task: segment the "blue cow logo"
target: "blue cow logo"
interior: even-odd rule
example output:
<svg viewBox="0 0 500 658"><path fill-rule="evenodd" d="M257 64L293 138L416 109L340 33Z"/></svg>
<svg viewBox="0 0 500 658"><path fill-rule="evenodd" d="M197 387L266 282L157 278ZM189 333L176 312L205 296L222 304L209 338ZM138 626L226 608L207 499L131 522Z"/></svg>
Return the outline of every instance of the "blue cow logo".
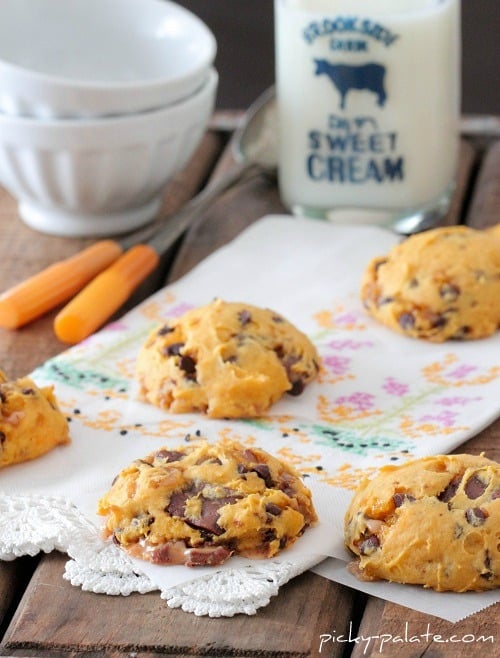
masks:
<svg viewBox="0 0 500 658"><path fill-rule="evenodd" d="M374 63L370 63L358 65L340 64L333 63L323 59L315 59L316 68L315 75L327 75L340 94L340 108L345 109L346 96L350 89L371 91L377 95L377 104L382 108L387 98L384 83L386 68L380 64Z"/></svg>

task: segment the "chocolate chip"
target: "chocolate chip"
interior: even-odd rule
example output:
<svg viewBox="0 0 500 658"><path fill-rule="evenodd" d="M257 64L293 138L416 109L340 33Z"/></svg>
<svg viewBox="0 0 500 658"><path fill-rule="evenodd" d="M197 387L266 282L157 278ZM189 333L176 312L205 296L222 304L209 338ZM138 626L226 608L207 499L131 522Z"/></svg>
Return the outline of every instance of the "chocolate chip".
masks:
<svg viewBox="0 0 500 658"><path fill-rule="evenodd" d="M492 492L491 499L494 500L500 498L500 489L499 489ZM1 441L1 436L0 439Z"/></svg>
<svg viewBox="0 0 500 658"><path fill-rule="evenodd" d="M23 388L22 390L22 394L27 395L36 395L35 390L32 388Z"/></svg>
<svg viewBox="0 0 500 658"><path fill-rule="evenodd" d="M157 335L160 336L165 335L174 331L174 329L165 324L158 330Z"/></svg>
<svg viewBox="0 0 500 658"><path fill-rule="evenodd" d="M292 384L291 388L286 392L290 395L295 396L299 396L304 391L305 387L305 386L304 382L300 379L290 383Z"/></svg>
<svg viewBox="0 0 500 658"><path fill-rule="evenodd" d="M193 519L191 517L185 520L189 523L188 524L196 528L202 529L217 535L223 534L224 530L218 525L219 513L220 508L229 504L233 504L238 500L238 496L226 496L226 497L214 499L210 499L202 498L202 508L200 518Z"/></svg>
<svg viewBox="0 0 500 658"><path fill-rule="evenodd" d="M255 472L265 481L266 487L270 488L274 488L275 485L273 480L271 474L268 464L257 464L251 469Z"/></svg>
<svg viewBox="0 0 500 658"><path fill-rule="evenodd" d="M168 463L169 462L179 461L185 457L185 454L179 451L175 451L166 449L161 449L154 453L154 458Z"/></svg>
<svg viewBox="0 0 500 658"><path fill-rule="evenodd" d="M455 495L457 491L461 481L461 476L456 476L458 477L453 478L447 486L437 497L442 502L449 502Z"/></svg>
<svg viewBox="0 0 500 658"><path fill-rule="evenodd" d="M480 480L476 475L472 475L466 483L464 489L465 493L469 499L475 499L481 496L485 491L487 485Z"/></svg>
<svg viewBox="0 0 500 658"><path fill-rule="evenodd" d="M7 402L7 397L6 393L2 390L0 388L0 402L5 403Z"/></svg>
<svg viewBox="0 0 500 658"><path fill-rule="evenodd" d="M276 540L277 536L275 530L271 528L267 528L262 531L262 536L263 542L270 543Z"/></svg>
<svg viewBox="0 0 500 658"><path fill-rule="evenodd" d="M224 546L212 546L214 547L191 548L186 551L186 555L187 559L185 565L189 567L204 566L217 566L224 563L231 555L232 551L228 548Z"/></svg>
<svg viewBox="0 0 500 658"><path fill-rule="evenodd" d="M278 344L273 347L273 349L278 359L282 362L286 355L286 354L282 345Z"/></svg>
<svg viewBox="0 0 500 658"><path fill-rule="evenodd" d="M374 552L380 545L380 541L376 535L370 535L359 544L359 550L361 555L368 555Z"/></svg>
<svg viewBox="0 0 500 658"><path fill-rule="evenodd" d="M419 284L418 279L417 279L414 277L409 280L408 285L409 288L415 288L419 286Z"/></svg>
<svg viewBox="0 0 500 658"><path fill-rule="evenodd" d="M398 323L403 330L408 330L413 328L415 324L415 318L411 312L405 312L400 315L398 319Z"/></svg>
<svg viewBox="0 0 500 658"><path fill-rule="evenodd" d="M6 434L2 431L0 431L0 445L4 443L6 439Z"/></svg>
<svg viewBox="0 0 500 658"><path fill-rule="evenodd" d="M392 498L396 508L397 508L403 505L406 501L410 502L414 502L415 501L415 497L408 494L400 493L395 493Z"/></svg>
<svg viewBox="0 0 500 658"><path fill-rule="evenodd" d="M183 519L185 515L185 507L187 500L191 497L194 492L190 490L185 491L181 491L175 492L171 495L169 503L165 510L172 516L176 516Z"/></svg>
<svg viewBox="0 0 500 658"><path fill-rule="evenodd" d="M491 559L489 554L487 550L485 553L485 558L484 563L485 571L481 573L480 572L480 577L486 580L491 580L493 577L493 572L491 569Z"/></svg>
<svg viewBox="0 0 500 658"><path fill-rule="evenodd" d="M164 352L167 356L176 356L180 355L180 350L184 347L184 343L182 342L177 342L169 345L165 347Z"/></svg>
<svg viewBox="0 0 500 658"><path fill-rule="evenodd" d="M461 326L451 337L452 339L459 340L467 339L470 335L473 329L469 326Z"/></svg>
<svg viewBox="0 0 500 658"><path fill-rule="evenodd" d="M467 522L473 526L476 527L483 525L488 515L480 508L470 508L466 510L465 515Z"/></svg>
<svg viewBox="0 0 500 658"><path fill-rule="evenodd" d="M192 380L196 380L196 363L194 359L188 355L182 355L179 364L180 369L184 371L187 379Z"/></svg>
<svg viewBox="0 0 500 658"><path fill-rule="evenodd" d="M251 322L252 318L251 313L246 309L242 309L238 314L238 319L241 325L243 326Z"/></svg>
<svg viewBox="0 0 500 658"><path fill-rule="evenodd" d="M460 296L461 292L460 288L456 285L451 283L446 283L441 285L439 289L439 293L440 297L446 301L454 301Z"/></svg>
<svg viewBox="0 0 500 658"><path fill-rule="evenodd" d="M295 482L295 478L291 475L285 472L281 474L280 480L278 484L278 488L284 493L292 499L296 494Z"/></svg>
<svg viewBox="0 0 500 658"><path fill-rule="evenodd" d="M441 314L432 314L429 319L429 321L431 328L436 329L446 326L448 322L448 318L445 316Z"/></svg>
<svg viewBox="0 0 500 658"><path fill-rule="evenodd" d="M281 514L282 510L279 506L273 503L267 503L265 507L266 512L271 515L274 516L278 516Z"/></svg>

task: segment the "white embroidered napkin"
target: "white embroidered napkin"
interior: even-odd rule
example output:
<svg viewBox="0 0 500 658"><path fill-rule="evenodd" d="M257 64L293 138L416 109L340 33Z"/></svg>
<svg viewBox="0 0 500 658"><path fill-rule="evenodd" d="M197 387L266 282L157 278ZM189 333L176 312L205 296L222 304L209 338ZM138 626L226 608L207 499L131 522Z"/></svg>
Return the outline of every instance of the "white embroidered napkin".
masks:
<svg viewBox="0 0 500 658"><path fill-rule="evenodd" d="M187 275L84 342L42 365L32 375L40 385L54 382L59 403L71 421L72 445L59 448L33 462L16 465L0 471L0 558L59 549L70 555L65 576L74 584L92 591L119 594L158 589L169 604L200 614L218 615L251 614L268 602L284 582L331 555L345 565L347 555L342 542L342 516L361 473L372 473L386 463L400 463L412 457L448 452L492 422L499 414L500 334L481 341L439 345L409 339L380 326L365 314L359 299L359 283L366 264L373 256L384 255L399 237L378 227L349 227L283 216L271 216L261 219L230 244L214 253ZM249 445L256 444L296 465L311 488L321 522L274 561L250 561L234 557L220 568L159 567L127 557L115 546L100 540L96 503L121 467L163 445L174 447L186 440L196 440L198 433L214 441L224 434ZM297 398L283 397L265 418L252 421L216 421L195 414L173 415L137 401L133 361L150 328L170 316L176 316L215 297L273 308L294 323L316 342L325 372ZM476 596L472 611L491 604ZM438 593L433 614L443 616ZM412 607L418 609L418 591L412 597ZM336 572L322 572L337 581Z"/></svg>

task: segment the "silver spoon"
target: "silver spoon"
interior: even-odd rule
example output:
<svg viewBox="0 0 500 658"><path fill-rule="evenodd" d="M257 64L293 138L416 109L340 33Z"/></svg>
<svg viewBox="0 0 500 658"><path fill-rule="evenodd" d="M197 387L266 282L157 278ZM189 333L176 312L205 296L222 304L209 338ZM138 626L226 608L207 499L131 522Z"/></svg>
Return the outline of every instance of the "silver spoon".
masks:
<svg viewBox="0 0 500 658"><path fill-rule="evenodd" d="M275 172L277 167L277 154L276 133L274 129L276 124L274 87L270 87L255 100L245 113L241 123L234 133L231 144L236 164L228 174L210 184L194 197L180 210L164 220L160 220L162 227L150 227L121 241L125 249L145 239L160 254L164 253L191 224L209 207L211 203L227 190L243 181L251 179L262 174Z"/></svg>

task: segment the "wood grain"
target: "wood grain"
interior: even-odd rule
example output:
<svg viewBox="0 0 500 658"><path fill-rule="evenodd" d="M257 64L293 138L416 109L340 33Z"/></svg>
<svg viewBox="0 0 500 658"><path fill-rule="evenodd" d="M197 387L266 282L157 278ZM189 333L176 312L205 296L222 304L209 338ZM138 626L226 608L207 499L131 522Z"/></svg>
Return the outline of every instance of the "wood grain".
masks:
<svg viewBox="0 0 500 658"><path fill-rule="evenodd" d="M335 585L314 574L306 573L284 586L279 596L255 616L238 615L232 618L216 618L200 617L167 607L156 592L144 595L133 594L128 597L114 597L83 592L64 581L62 576L66 557L54 553L45 557L26 590L28 604L20 606L3 640L0 655L47 656L58 658L72 652L84 652L93 656L128 655L136 653L143 658L159 655L226 656L254 655L263 658L297 658L311 655L311 637L319 639L321 633L330 628L332 611L336 611L336 624L341 628L352 615L354 598L347 588ZM326 655L337 658L342 653L338 645L335 651Z"/></svg>
<svg viewBox="0 0 500 658"><path fill-rule="evenodd" d="M484 228L500 222L500 140L497 140L487 151L480 168L472 201L467 216L467 224L479 228Z"/></svg>

